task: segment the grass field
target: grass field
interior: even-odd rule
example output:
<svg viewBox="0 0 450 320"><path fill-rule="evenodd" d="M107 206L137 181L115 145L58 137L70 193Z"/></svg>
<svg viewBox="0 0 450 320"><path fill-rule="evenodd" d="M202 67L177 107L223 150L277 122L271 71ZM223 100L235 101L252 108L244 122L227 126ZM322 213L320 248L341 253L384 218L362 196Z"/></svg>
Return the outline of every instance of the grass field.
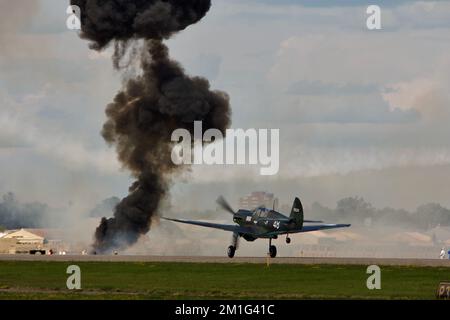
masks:
<svg viewBox="0 0 450 320"><path fill-rule="evenodd" d="M440 281L450 279L450 268L426 267L409 267L389 266L381 267L381 290L368 290L366 286L366 266L320 265L283 265L237 264L181 263L91 262L70 263L66 262L46 262L2 261L0 265L0 299L274 299L434 299L437 286ZM81 269L81 281L82 289L77 291L68 290L66 286L67 277L66 270L70 264L77 264Z"/></svg>

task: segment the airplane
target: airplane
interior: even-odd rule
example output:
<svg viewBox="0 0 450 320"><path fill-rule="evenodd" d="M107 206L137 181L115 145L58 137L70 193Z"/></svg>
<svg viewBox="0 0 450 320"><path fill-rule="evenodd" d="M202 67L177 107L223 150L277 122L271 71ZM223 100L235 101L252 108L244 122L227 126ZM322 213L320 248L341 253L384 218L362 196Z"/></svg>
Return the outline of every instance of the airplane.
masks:
<svg viewBox="0 0 450 320"><path fill-rule="evenodd" d="M228 248L227 254L229 258L233 258L238 247L239 238L241 237L248 241L253 241L259 238L269 239L269 254L271 258L275 258L277 254L277 249L275 245L272 245L272 239L277 239L279 235L286 235L286 244L292 243L289 234L309 232L320 230L348 227L350 227L350 224L324 224L323 221L304 220L304 215L302 203L298 197L295 198L289 217L272 209L268 209L262 206L252 210L239 209L236 213L222 196L217 199L217 203L225 210L233 215L233 220L237 225L220 224L198 221L168 218L161 217L166 220L187 224L224 230L233 233L231 245ZM306 225L303 223L322 223L317 225Z"/></svg>

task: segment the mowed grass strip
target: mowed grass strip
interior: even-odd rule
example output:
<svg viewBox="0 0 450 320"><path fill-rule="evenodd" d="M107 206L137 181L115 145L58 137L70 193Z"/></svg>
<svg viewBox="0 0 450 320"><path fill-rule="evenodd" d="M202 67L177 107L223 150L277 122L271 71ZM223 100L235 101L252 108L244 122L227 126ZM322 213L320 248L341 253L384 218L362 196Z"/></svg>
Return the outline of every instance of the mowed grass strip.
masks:
<svg viewBox="0 0 450 320"><path fill-rule="evenodd" d="M443 280L450 280L450 268L420 267L381 266L382 290L367 290L366 281L369 276L366 272L367 266L319 265L308 265L278 264L269 266L258 264L169 263L109 262L46 262L0 261L0 299L275 299L434 299L438 283ZM81 280L82 290L74 291L66 289L67 276L66 269L70 264L77 264L81 269Z"/></svg>

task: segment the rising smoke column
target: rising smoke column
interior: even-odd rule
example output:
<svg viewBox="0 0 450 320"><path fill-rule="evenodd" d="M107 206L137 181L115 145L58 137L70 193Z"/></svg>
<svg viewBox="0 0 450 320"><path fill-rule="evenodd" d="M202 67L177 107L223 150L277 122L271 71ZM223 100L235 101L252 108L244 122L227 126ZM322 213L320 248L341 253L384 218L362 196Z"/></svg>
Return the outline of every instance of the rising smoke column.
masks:
<svg viewBox="0 0 450 320"><path fill-rule="evenodd" d="M90 47L95 50L102 50L113 43L115 49L113 59L115 68L120 69L120 63L131 47L132 51L128 54L129 64L139 62L141 72L125 81L122 88L106 109L107 120L103 127L102 134L107 143L115 146L121 163L131 171L136 180L129 189L129 195L117 205L112 219L103 218L95 233L94 250L100 253L119 248L125 248L136 242L139 237L150 230L151 220L157 211L161 201L167 193L173 174L183 170L182 166L174 165L171 159L172 144L171 135L175 129L182 128L189 130L193 135L194 121L203 121L203 130L218 128L223 134L230 123L230 111L228 94L211 90L207 79L187 76L180 64L170 59L168 50L163 40L197 22L207 13L211 5L210 0L71 0L71 4L81 7L81 37L90 41Z"/></svg>

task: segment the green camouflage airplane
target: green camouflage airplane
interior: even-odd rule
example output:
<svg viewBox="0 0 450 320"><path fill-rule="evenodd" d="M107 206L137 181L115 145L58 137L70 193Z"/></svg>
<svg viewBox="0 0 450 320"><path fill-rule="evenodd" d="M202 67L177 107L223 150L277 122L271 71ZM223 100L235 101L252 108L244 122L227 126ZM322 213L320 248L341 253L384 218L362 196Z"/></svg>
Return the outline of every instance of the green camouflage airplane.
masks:
<svg viewBox="0 0 450 320"><path fill-rule="evenodd" d="M289 234L315 231L319 230L349 227L351 224L325 224L321 221L304 220L303 206L299 198L295 198L289 217L278 212L264 207L259 207L253 210L249 210L241 209L235 212L222 196L216 202L225 210L233 215L233 221L238 225L233 225L210 223L206 222L167 218L162 219L188 224L218 229L233 232L232 243L228 248L228 257L233 258L238 245L239 238L242 237L248 241L253 241L259 238L269 239L269 254L271 258L276 257L277 251L276 247L272 243L272 239L277 239L279 235L286 235L286 242L288 245L291 241ZM304 225L304 223L322 223L314 225Z"/></svg>

